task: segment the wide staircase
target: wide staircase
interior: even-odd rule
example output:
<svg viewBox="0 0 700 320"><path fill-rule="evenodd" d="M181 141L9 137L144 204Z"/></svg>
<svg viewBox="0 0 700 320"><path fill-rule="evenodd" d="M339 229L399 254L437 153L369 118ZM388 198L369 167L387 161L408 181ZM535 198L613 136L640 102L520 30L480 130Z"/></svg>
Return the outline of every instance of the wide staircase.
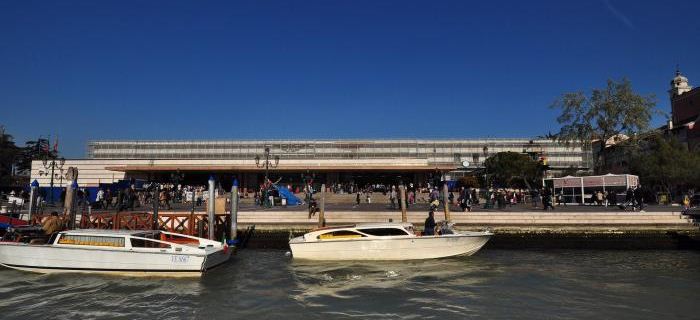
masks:
<svg viewBox="0 0 700 320"><path fill-rule="evenodd" d="M451 221L466 229L491 228L527 228L548 227L563 228L567 227L622 228L626 227L639 228L662 228L675 229L694 228L692 220L676 212L539 212L525 211L521 212L451 212ZM290 211L266 211L264 212L240 212L238 222L242 225L255 225L262 228L289 227L312 227L318 224L318 214L308 219L308 212ZM401 212L397 211L363 212L355 211L338 211L325 213L327 225L336 225L362 223L401 222ZM417 225L422 225L426 217L424 212L407 212L408 221ZM436 212L435 217L436 221L443 220L444 216L443 212Z"/></svg>

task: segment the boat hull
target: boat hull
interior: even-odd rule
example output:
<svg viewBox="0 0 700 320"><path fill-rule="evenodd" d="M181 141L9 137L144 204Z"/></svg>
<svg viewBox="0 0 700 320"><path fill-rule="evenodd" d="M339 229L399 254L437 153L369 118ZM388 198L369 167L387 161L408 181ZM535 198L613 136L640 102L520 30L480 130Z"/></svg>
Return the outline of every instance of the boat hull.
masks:
<svg viewBox="0 0 700 320"><path fill-rule="evenodd" d="M25 271L44 273L90 273L135 276L197 277L207 270L219 265L228 260L230 256L230 252L222 250L213 250L206 255L178 254L170 252L147 252L100 249L67 248L48 245L33 245L13 243L1 243L0 248L0 265L10 268Z"/></svg>
<svg viewBox="0 0 700 320"><path fill-rule="evenodd" d="M491 233L473 233L471 234L455 234L438 236L404 237L381 239L376 238L328 241L315 241L311 242L291 241L290 246L294 259L311 260L412 260L440 258L465 255L472 255L485 245L491 236Z"/></svg>

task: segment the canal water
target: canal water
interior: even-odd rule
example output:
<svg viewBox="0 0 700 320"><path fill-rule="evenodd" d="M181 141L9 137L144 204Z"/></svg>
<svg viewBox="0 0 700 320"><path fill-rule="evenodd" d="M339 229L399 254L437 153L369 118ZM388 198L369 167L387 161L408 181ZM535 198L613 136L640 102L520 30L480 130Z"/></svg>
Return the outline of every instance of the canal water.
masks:
<svg viewBox="0 0 700 320"><path fill-rule="evenodd" d="M0 319L116 319L339 319L456 319L473 318L506 319L576 319L599 318L631 319L700 318L700 251L616 251L556 250L538 251L484 250L472 257L409 262L341 263L294 262L280 250L243 250L229 263L212 271L201 279L147 279L81 275L40 275L0 269Z"/></svg>

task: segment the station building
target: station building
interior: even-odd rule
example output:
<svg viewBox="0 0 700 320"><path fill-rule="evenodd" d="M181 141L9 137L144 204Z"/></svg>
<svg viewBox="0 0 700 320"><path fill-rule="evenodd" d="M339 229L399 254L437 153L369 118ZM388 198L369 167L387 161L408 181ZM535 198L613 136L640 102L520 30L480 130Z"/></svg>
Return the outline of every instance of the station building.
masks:
<svg viewBox="0 0 700 320"><path fill-rule="evenodd" d="M88 142L88 150L86 159L68 159L58 171L63 172L69 167L75 167L79 170L78 185L88 187L130 179L165 181L177 180L184 184L205 184L210 175L214 175L226 187L236 177L244 188L256 188L264 180L266 156L269 162L268 169L270 180L297 186L308 182L332 184L339 183L353 183L360 186L371 183L422 183L431 179L454 180L464 175L483 170L485 159L494 154L507 151L525 153L536 159L546 159L552 174L568 169L589 170L590 152L577 145L565 145L547 139L459 139L403 140L241 140L207 141L94 141ZM42 161L34 161L32 165L31 180L37 179L42 187L50 184L50 174ZM54 186L64 186L67 179L54 175Z"/></svg>

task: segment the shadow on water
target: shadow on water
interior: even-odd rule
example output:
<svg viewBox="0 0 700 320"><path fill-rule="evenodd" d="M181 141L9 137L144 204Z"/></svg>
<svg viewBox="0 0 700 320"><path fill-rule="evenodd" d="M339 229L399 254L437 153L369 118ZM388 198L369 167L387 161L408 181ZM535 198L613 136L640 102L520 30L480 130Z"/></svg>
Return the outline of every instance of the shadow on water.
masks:
<svg viewBox="0 0 700 320"><path fill-rule="evenodd" d="M695 314L696 296L700 289L700 253L692 251L617 251L557 250L538 251L520 250L484 250L471 257L402 262L320 262L294 261L281 250L243 250L228 263L211 271L200 279L133 278L87 275L39 275L0 268L0 311L3 319L31 319L38 318L75 319L105 318L114 319L152 318L157 319L222 319L239 318L270 319L387 318L399 319L528 318L645 318L688 317Z"/></svg>

